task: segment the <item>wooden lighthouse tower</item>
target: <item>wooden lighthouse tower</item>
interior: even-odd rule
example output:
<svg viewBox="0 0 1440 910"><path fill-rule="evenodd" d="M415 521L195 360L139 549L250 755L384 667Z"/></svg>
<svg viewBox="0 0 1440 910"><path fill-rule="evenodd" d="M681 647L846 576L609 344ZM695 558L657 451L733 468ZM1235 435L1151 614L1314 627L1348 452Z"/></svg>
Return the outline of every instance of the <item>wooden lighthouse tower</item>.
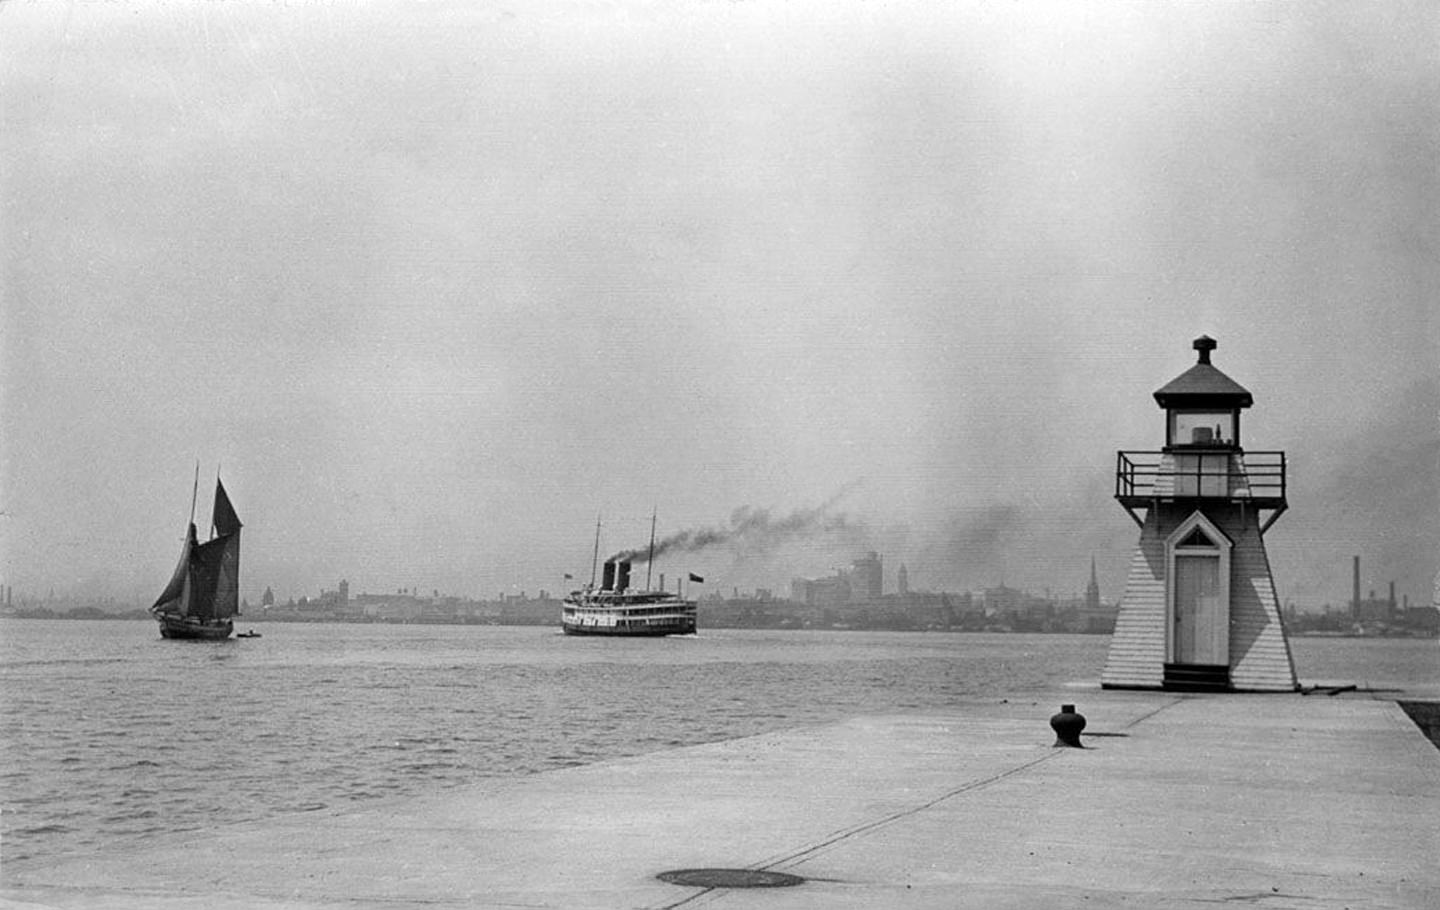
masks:
<svg viewBox="0 0 1440 910"><path fill-rule="evenodd" d="M1293 691L1298 687L1263 538L1287 507L1285 455L1278 451L1246 451L1241 447L1240 412L1254 403L1249 392L1210 363L1217 342L1204 335L1193 342L1199 362L1153 394L1166 416L1165 445L1160 451L1119 451L1117 457L1115 497L1141 529L1102 677L1104 688L1147 688L1198 691Z"/></svg>

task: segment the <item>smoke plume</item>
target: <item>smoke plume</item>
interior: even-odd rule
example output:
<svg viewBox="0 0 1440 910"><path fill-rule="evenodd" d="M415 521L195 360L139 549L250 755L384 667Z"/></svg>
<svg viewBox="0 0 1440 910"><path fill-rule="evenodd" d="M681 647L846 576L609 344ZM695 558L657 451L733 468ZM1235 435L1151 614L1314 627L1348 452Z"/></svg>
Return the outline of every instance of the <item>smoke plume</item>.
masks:
<svg viewBox="0 0 1440 910"><path fill-rule="evenodd" d="M652 552L650 545L619 551L606 560L644 563L668 553L687 553L724 545L741 555L763 553L793 541L826 535L844 534L861 530L843 513L831 513L829 509L855 485L851 484L816 507L797 510L782 518L772 519L770 510L743 506L733 512L728 526L704 527L684 530L655 541Z"/></svg>

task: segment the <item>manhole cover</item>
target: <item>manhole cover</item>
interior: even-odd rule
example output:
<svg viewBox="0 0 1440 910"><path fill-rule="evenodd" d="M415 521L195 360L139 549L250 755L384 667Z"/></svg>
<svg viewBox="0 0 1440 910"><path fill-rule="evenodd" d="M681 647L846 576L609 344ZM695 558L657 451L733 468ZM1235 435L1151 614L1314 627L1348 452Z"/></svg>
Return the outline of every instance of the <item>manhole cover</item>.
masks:
<svg viewBox="0 0 1440 910"><path fill-rule="evenodd" d="M806 880L799 876L773 871L738 869L717 869L712 868L668 871L660 873L656 878L673 884L695 887L718 888L742 888L794 886L802 883Z"/></svg>

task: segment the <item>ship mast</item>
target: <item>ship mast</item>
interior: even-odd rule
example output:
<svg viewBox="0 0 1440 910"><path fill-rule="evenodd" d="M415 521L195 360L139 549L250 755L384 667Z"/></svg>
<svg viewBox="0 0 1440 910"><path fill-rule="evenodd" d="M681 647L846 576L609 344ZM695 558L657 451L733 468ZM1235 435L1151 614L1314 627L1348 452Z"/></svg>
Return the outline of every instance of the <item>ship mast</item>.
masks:
<svg viewBox="0 0 1440 910"><path fill-rule="evenodd" d="M215 523L215 516L212 505L212 522L210 528L210 539L214 539L217 527ZM217 470L216 474L217 480L217 497L220 480L220 466L217 462Z"/></svg>
<svg viewBox="0 0 1440 910"><path fill-rule="evenodd" d="M652 529L650 538L649 553L647 560L647 574L646 591L651 590L651 574L653 566L656 520L656 510L652 509Z"/></svg>
<svg viewBox="0 0 1440 910"><path fill-rule="evenodd" d="M199 464L197 459L196 464L194 482L192 489L192 506L190 516L190 524L194 524L194 516L198 494L198 476Z"/></svg>
<svg viewBox="0 0 1440 910"><path fill-rule="evenodd" d="M599 545L601 524L600 516L597 512L596 533L594 547L594 552L592 556L592 575L589 587L593 590L595 582L597 563L598 565L598 549Z"/></svg>

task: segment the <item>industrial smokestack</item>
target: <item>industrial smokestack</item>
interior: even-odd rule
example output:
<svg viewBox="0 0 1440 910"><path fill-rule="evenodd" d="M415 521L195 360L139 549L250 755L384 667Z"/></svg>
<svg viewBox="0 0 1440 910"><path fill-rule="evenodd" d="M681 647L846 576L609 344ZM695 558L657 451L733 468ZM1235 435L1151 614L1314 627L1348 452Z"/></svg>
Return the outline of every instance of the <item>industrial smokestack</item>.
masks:
<svg viewBox="0 0 1440 910"><path fill-rule="evenodd" d="M1396 582L1392 579L1389 583L1389 596L1388 600L1390 609L1393 611L1396 606Z"/></svg>
<svg viewBox="0 0 1440 910"><path fill-rule="evenodd" d="M603 572L601 590L605 591L614 590L615 575L616 564L612 561L606 561L603 566Z"/></svg>
<svg viewBox="0 0 1440 910"><path fill-rule="evenodd" d="M1358 617L1361 598L1360 565L1360 557L1357 555L1353 557L1353 579L1352 616Z"/></svg>
<svg viewBox="0 0 1440 910"><path fill-rule="evenodd" d="M628 589L629 585L631 569L631 563L627 561L618 562L617 568L615 590L618 592L622 592Z"/></svg>

